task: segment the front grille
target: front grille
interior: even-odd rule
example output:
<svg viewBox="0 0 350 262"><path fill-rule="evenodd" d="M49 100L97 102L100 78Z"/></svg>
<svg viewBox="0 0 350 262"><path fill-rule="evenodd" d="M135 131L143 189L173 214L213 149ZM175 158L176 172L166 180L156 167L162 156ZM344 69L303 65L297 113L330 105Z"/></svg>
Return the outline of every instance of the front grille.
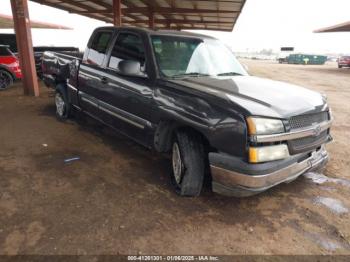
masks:
<svg viewBox="0 0 350 262"><path fill-rule="evenodd" d="M310 136L296 139L288 141L288 146L291 155L296 154L313 150L320 146L324 143L327 142L329 130L325 130L317 136ZM310 127L314 125L331 120L330 119L328 110L323 112L294 116L289 119L289 123L291 131L298 129Z"/></svg>
<svg viewBox="0 0 350 262"><path fill-rule="evenodd" d="M324 112L309 114L301 115L292 117L289 119L289 123L290 127L292 130L295 129L303 128L311 126L316 123L318 124L329 120L329 115L328 111L324 111Z"/></svg>
<svg viewBox="0 0 350 262"><path fill-rule="evenodd" d="M306 145L314 144L318 142L326 139L328 131L327 130L323 132L318 136L316 137L311 136L302 138L296 139L290 141L293 146L293 147L298 148L302 147Z"/></svg>

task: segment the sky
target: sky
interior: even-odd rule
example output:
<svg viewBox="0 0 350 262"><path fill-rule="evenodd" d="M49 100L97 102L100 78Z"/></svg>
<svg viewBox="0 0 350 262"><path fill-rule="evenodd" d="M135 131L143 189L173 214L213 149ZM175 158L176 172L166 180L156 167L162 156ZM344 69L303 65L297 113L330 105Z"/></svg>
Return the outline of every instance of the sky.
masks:
<svg viewBox="0 0 350 262"><path fill-rule="evenodd" d="M207 34L218 38L237 52L252 52L264 49L272 49L277 51L283 46L293 46L297 52L324 53L350 53L350 33L334 33L314 34L313 30L344 22L350 21L350 0L248 0L232 32L196 31L202 33ZM106 23L56 9L35 3L29 2L30 19L46 22L59 24L74 28L74 30L60 30L32 29L33 45L75 46L83 50L93 30L97 27L106 25ZM0 13L11 15L10 0L0 0ZM0 32L12 32L12 30L0 30Z"/></svg>

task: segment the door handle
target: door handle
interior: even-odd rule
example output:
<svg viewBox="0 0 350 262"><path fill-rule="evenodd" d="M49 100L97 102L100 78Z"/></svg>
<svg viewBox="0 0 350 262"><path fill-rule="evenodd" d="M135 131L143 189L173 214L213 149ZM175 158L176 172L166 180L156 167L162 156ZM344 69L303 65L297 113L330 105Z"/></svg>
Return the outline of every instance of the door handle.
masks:
<svg viewBox="0 0 350 262"><path fill-rule="evenodd" d="M106 84L108 83L108 81L107 77L101 77L100 80L101 83Z"/></svg>

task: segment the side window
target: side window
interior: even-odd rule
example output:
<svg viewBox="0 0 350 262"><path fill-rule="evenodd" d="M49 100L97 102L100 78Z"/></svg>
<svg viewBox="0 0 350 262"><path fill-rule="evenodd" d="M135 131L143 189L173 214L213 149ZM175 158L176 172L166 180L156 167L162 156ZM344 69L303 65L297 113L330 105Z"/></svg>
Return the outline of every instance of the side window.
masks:
<svg viewBox="0 0 350 262"><path fill-rule="evenodd" d="M110 68L118 70L118 66L120 61L127 60L139 61L141 64L142 70L145 71L145 54L144 45L142 40L140 36L134 34L126 33L122 33L118 36L113 48L110 60L108 65Z"/></svg>
<svg viewBox="0 0 350 262"><path fill-rule="evenodd" d="M87 63L98 65L102 65L105 54L112 36L112 32L101 32L97 33L92 42L87 59Z"/></svg>

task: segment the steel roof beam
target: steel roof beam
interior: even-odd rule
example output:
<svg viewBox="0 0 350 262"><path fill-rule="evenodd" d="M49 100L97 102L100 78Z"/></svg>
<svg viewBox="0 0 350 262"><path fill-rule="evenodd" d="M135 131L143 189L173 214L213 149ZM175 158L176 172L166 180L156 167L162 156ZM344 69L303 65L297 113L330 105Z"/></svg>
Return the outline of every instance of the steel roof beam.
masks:
<svg viewBox="0 0 350 262"><path fill-rule="evenodd" d="M24 89L24 94L27 95L39 96L39 88L36 69L35 65L33 48L31 31L29 14L28 7L28 0L11 0L11 5L14 23L15 29L17 46L19 54L20 65L23 77L22 78Z"/></svg>
<svg viewBox="0 0 350 262"><path fill-rule="evenodd" d="M208 9L202 9L180 8L175 8L159 7L155 7L152 11L156 13L163 14L196 14L200 13L215 14L219 13L220 14L230 14L239 13L239 11L222 10ZM132 8L123 8L122 11L125 15L138 13L147 14L151 11L148 7L134 7ZM74 13L81 14L89 14L93 13L98 14L109 14L113 12L110 10L95 10L93 11L77 11Z"/></svg>

